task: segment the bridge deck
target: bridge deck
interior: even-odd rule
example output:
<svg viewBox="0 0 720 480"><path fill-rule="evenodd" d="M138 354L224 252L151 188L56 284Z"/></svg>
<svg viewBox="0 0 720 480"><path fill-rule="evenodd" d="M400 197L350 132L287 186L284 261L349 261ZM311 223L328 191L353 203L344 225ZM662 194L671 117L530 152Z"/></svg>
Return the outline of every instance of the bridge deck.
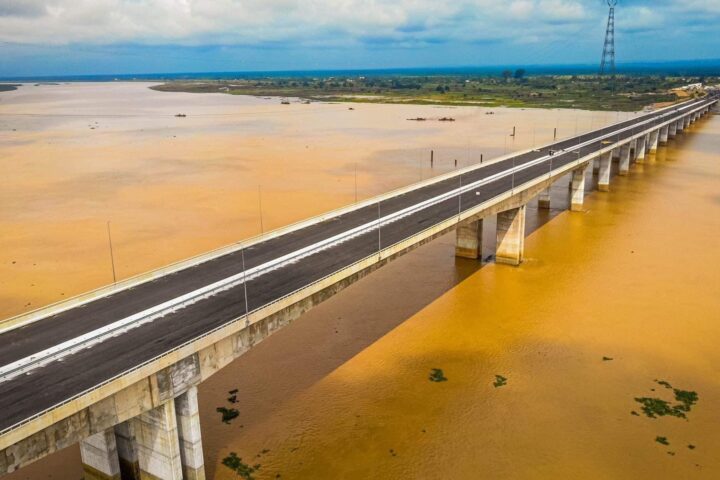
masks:
<svg viewBox="0 0 720 480"><path fill-rule="evenodd" d="M381 226L379 236L377 229L372 229L320 251L280 265L247 281L248 307L252 311L333 273L404 239L502 194L517 186L607 147L602 141L609 135L612 142L622 141L682 114L674 108L656 112L555 143L551 146L478 167L471 171L448 178L248 247L243 254L237 251L87 303L0 335L0 366L4 366L177 297L243 272L243 256L246 269L254 268L347 231L443 194L520 166L528 166L511 176L503 176L470 191L453 195L428 207ZM240 284L117 336L21 375L0 382L0 431L83 391L246 313L245 288ZM685 103L681 108L685 112L707 101ZM546 158L551 150L567 150Z"/></svg>

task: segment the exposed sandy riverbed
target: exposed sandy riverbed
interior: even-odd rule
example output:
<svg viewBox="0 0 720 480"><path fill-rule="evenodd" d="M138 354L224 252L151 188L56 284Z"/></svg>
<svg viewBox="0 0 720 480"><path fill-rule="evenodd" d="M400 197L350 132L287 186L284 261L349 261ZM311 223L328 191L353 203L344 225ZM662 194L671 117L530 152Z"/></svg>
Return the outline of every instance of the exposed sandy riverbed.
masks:
<svg viewBox="0 0 720 480"><path fill-rule="evenodd" d="M209 478L238 478L219 462L231 451L261 467L256 478L473 478L558 479L716 478L719 474L720 377L719 373L720 305L720 193L720 118L701 123L650 165L634 167L630 177L614 179L611 194L594 193L586 199L586 213L561 212L568 194L564 184L554 188L556 211L531 211L526 263L517 268L454 260L452 238L445 237L393 263L302 317L205 383L200 389L205 452ZM256 188L262 182L265 227L271 228L354 200L354 164L358 162L360 198L404 184L429 175L428 150L436 149L436 173L473 160L473 155L500 153L511 126L537 123L536 143L551 137L556 123L563 130L611 119L611 114L503 110L487 116L482 109L368 105L289 105L235 97L147 92L136 85L48 87L42 98L19 98L19 91L0 95L0 161L10 176L0 196L0 306L7 315L24 310L22 304L52 302L58 286L69 295L106 282L109 269L104 224L108 210L117 229L116 249L121 275L144 270L258 232ZM633 397L666 396L654 378L700 394L686 420L630 415L639 408ZM90 119L3 116L6 111L107 111L116 95L131 98L112 107L132 113L188 113L187 119L134 117L100 118L101 129L89 130ZM7 478L80 478L78 449L74 446ZM216 411L232 388L240 388L240 417L230 425L221 424ZM198 117L209 110L266 112L250 121L233 116ZM459 119L451 124L406 122L405 117L448 115ZM449 381L435 384L427 379L431 368L442 368ZM508 378L507 387L493 388L496 373ZM76 106L80 91L94 103ZM667 436L671 446L656 444L655 436Z"/></svg>

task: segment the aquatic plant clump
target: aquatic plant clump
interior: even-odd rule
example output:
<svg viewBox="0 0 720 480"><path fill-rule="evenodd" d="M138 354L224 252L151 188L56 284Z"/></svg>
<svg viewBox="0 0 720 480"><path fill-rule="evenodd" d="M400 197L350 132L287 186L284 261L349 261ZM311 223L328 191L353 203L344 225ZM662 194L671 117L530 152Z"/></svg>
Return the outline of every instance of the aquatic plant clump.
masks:
<svg viewBox="0 0 720 480"><path fill-rule="evenodd" d="M234 419L239 416L239 410L232 408L219 407L215 410L222 414L222 422L228 424Z"/></svg>
<svg viewBox="0 0 720 480"><path fill-rule="evenodd" d="M692 391L686 391L677 389L673 389L675 396L676 400L683 404L675 407L681 409L686 412L689 412L692 406L696 404L699 398L696 392Z"/></svg>
<svg viewBox="0 0 720 480"><path fill-rule="evenodd" d="M439 369L435 368L433 370L432 368L429 378L429 380L433 382L442 382L447 381L447 379L444 375L443 369Z"/></svg>
<svg viewBox="0 0 720 480"><path fill-rule="evenodd" d="M673 405L669 402L660 398L642 397L636 397L634 400L642 405L642 410L648 418L655 418L667 415L687 419L686 413L690 412L692 407L698 402L699 398L697 393L693 391L687 391L674 388L668 382L660 380L654 380L660 385L668 389L672 389L677 403Z"/></svg>
<svg viewBox="0 0 720 480"><path fill-rule="evenodd" d="M240 477L246 480L254 480L253 474L260 468L260 465L249 466L248 464L243 463L241 458L237 456L236 452L232 452L222 460L222 464L232 470Z"/></svg>
<svg viewBox="0 0 720 480"><path fill-rule="evenodd" d="M658 398L643 397L639 398L635 398L634 400L642 405L642 410L648 418L653 418L668 415L686 418L685 415L682 411L677 411L666 401Z"/></svg>
<svg viewBox="0 0 720 480"><path fill-rule="evenodd" d="M507 378L501 375L495 375L495 380L493 384L494 387L496 388L504 386L507 384Z"/></svg>

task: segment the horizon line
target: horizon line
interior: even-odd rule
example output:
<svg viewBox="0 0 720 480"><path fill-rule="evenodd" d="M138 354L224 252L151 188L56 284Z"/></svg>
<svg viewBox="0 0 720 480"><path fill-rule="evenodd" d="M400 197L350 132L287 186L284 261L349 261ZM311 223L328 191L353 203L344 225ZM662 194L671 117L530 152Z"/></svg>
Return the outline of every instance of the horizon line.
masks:
<svg viewBox="0 0 720 480"><path fill-rule="evenodd" d="M123 77L123 79L140 79L152 77L173 76L225 75L238 74L246 76L260 74L340 73L344 72L361 73L380 73L426 71L446 72L451 71L487 71L497 69L519 68L544 70L563 69L597 70L598 66L594 63L559 63L537 64L509 63L505 64L471 65L439 66L342 68L299 69L235 70L213 71L190 71L107 73L57 74L27 75L0 76L0 81L40 80L45 79L96 78ZM646 60L617 63L618 70L635 67L676 68L708 68L717 67L720 75L720 57L711 59L661 60ZM533 71L526 74L532 75Z"/></svg>

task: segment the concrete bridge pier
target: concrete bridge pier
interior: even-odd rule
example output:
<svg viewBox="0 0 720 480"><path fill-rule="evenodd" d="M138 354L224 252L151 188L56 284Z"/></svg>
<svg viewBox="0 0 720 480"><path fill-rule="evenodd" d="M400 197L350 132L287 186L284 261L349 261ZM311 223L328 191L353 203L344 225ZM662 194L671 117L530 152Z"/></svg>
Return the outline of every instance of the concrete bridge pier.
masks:
<svg viewBox="0 0 720 480"><path fill-rule="evenodd" d="M550 209L551 205L550 206L551 200L551 190L549 186L547 189L543 190L540 194L538 198L538 208L543 209Z"/></svg>
<svg viewBox="0 0 720 480"><path fill-rule="evenodd" d="M132 420L135 430L135 447L137 451L140 474L140 479L165 480L183 480L183 475L179 444L175 405L175 401L171 399L158 407L143 413Z"/></svg>
<svg viewBox="0 0 720 480"><path fill-rule="evenodd" d="M472 221L459 224L456 230L456 242L455 255L460 258L477 259L481 257L482 253L482 226L483 222L481 218L480 220Z"/></svg>
<svg viewBox="0 0 720 480"><path fill-rule="evenodd" d="M582 211L583 209L585 187L586 175L589 165L585 165L580 168L573 170L571 180L570 205L570 211Z"/></svg>
<svg viewBox="0 0 720 480"><path fill-rule="evenodd" d="M114 430L112 427L104 431L90 436L80 442L80 449L83 471L85 480L120 480L121 474Z"/></svg>
<svg viewBox="0 0 720 480"><path fill-rule="evenodd" d="M132 419L114 426L115 436L120 467L121 475L123 480L140 480L140 470L137 450L136 445L135 424Z"/></svg>
<svg viewBox="0 0 720 480"><path fill-rule="evenodd" d="M524 249L525 227L526 205L504 211L497 214L497 234L496 263L518 266L523 261Z"/></svg>
<svg viewBox="0 0 720 480"><path fill-rule="evenodd" d="M641 138L637 139L637 145L635 157L636 161L640 163L644 162L646 155L646 148L648 137L644 135Z"/></svg>
<svg viewBox="0 0 720 480"><path fill-rule="evenodd" d="M205 480L204 461L202 445L199 412L197 391L197 387L193 386L185 393L175 399L175 408L177 416L178 437L180 446L180 453L183 476L183 480Z"/></svg>
<svg viewBox="0 0 720 480"><path fill-rule="evenodd" d="M611 151L600 155L599 160L599 168L598 191L609 191L610 179L611 167L613 155L613 151Z"/></svg>
<svg viewBox="0 0 720 480"><path fill-rule="evenodd" d="M676 130L676 134L680 134L684 130L685 124L685 123L684 119L679 119L677 122Z"/></svg>
<svg viewBox="0 0 720 480"><path fill-rule="evenodd" d="M672 123L668 125L668 138L673 138L676 136L677 132L677 122L672 122Z"/></svg>
<svg viewBox="0 0 720 480"><path fill-rule="evenodd" d="M598 174L600 169L600 157L596 157L591 160L593 174Z"/></svg>
<svg viewBox="0 0 720 480"><path fill-rule="evenodd" d="M630 160L631 144L627 143L621 147L620 159L619 168L619 175L627 175L629 172Z"/></svg>
<svg viewBox="0 0 720 480"><path fill-rule="evenodd" d="M659 144L664 145L668 144L669 132L669 126L667 125L660 129L659 140Z"/></svg>
<svg viewBox="0 0 720 480"><path fill-rule="evenodd" d="M648 153L651 154L655 154L657 150L660 136L660 129L650 132L649 139Z"/></svg>

